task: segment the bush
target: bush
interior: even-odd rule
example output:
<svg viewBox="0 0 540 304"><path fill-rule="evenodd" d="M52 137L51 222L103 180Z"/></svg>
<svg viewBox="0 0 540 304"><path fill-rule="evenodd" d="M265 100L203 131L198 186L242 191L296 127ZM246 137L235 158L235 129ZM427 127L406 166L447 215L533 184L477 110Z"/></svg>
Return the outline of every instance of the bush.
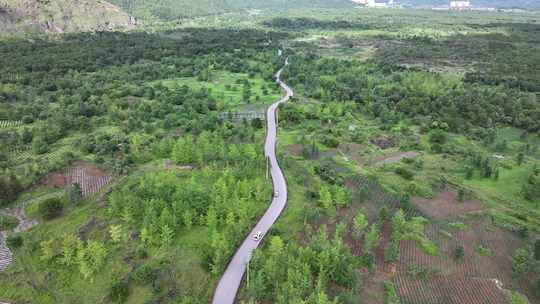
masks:
<svg viewBox="0 0 540 304"><path fill-rule="evenodd" d="M52 219L57 217L61 215L63 211L64 206L62 201L58 198L51 198L46 200L39 205L39 212L43 218L48 219Z"/></svg>
<svg viewBox="0 0 540 304"><path fill-rule="evenodd" d="M43 138L35 138L32 143L32 148L33 152L39 155L40 155L44 154L48 152L48 146L46 142Z"/></svg>
<svg viewBox="0 0 540 304"><path fill-rule="evenodd" d="M540 170L536 169L530 174L526 184L522 187L523 196L528 200L531 201L539 200L540 198Z"/></svg>
<svg viewBox="0 0 540 304"><path fill-rule="evenodd" d="M139 246L138 246L136 250L136 254L137 258L142 259L146 259L148 257L148 253L145 247L141 245Z"/></svg>
<svg viewBox="0 0 540 304"><path fill-rule="evenodd" d="M511 295L511 304L529 304L529 302L527 298L523 295L517 292L512 292Z"/></svg>
<svg viewBox="0 0 540 304"><path fill-rule="evenodd" d="M536 240L534 247L534 254L535 260L540 260L540 240ZM540 288L539 291L540 293Z"/></svg>
<svg viewBox="0 0 540 304"><path fill-rule="evenodd" d="M137 283L142 284L148 284L153 282L156 278L157 277L156 272L151 266L147 265L142 265L134 271L133 270L132 276L133 280Z"/></svg>
<svg viewBox="0 0 540 304"><path fill-rule="evenodd" d="M16 199L19 194L23 189L23 187L19 181L19 179L13 174L5 174L4 172L0 172L0 206L11 202Z"/></svg>
<svg viewBox="0 0 540 304"><path fill-rule="evenodd" d="M29 115L25 115L24 117L23 115L22 122L25 124L29 124L34 122L34 118L33 117Z"/></svg>
<svg viewBox="0 0 540 304"><path fill-rule="evenodd" d="M67 201L71 204L75 204L79 203L82 198L82 191L81 187L79 183L74 183L74 184L67 187L66 190L66 197Z"/></svg>
<svg viewBox="0 0 540 304"><path fill-rule="evenodd" d="M429 136L429 142L433 144L439 144L441 145L447 142L447 136L445 132L439 129L432 131Z"/></svg>
<svg viewBox="0 0 540 304"><path fill-rule="evenodd" d="M458 246L460 247L455 248L454 253L454 258L458 260L462 260L463 259L465 255L464 248L463 246Z"/></svg>
<svg viewBox="0 0 540 304"><path fill-rule="evenodd" d="M23 240L22 236L18 235L14 236L9 236L6 241L7 246L12 249L20 248L23 244Z"/></svg>
<svg viewBox="0 0 540 304"><path fill-rule="evenodd" d="M400 303L399 298L397 294L395 289L395 285L391 282L390 281L386 281L385 283L384 281L384 288L385 292L384 297L384 303L387 304L396 304Z"/></svg>
<svg viewBox="0 0 540 304"><path fill-rule="evenodd" d="M395 173L399 175L405 179L410 180L412 180L414 176L413 172L405 168L401 167L397 167L394 171Z"/></svg>
<svg viewBox="0 0 540 304"><path fill-rule="evenodd" d="M322 143L326 146L330 148L334 148L338 147L339 143L339 140L332 136L328 135L327 135L322 138Z"/></svg>
<svg viewBox="0 0 540 304"><path fill-rule="evenodd" d="M1 214L0 215L0 230L10 230L16 227L19 223L18 219L14 217Z"/></svg>
<svg viewBox="0 0 540 304"><path fill-rule="evenodd" d="M110 293L110 297L113 302L118 303L124 303L127 299L129 295L129 287L127 282L124 281L120 281L112 285Z"/></svg>

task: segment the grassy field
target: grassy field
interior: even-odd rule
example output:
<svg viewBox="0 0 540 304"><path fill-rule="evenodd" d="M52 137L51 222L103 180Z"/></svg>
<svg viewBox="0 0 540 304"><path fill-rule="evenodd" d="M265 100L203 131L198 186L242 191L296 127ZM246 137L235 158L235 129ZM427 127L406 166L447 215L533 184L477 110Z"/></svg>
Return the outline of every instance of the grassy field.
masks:
<svg viewBox="0 0 540 304"><path fill-rule="evenodd" d="M263 104L267 105L274 102L280 98L281 94L276 85L260 78L250 78L247 74L226 72L222 71L218 71L212 75L210 80L206 81L199 80L195 77L184 77L159 81L163 85L170 88L180 87L186 85L194 89L199 90L204 88L209 90L211 95L218 100L218 106L222 109L233 109L245 104ZM250 94L249 99L245 100L243 95L245 81L250 82Z"/></svg>

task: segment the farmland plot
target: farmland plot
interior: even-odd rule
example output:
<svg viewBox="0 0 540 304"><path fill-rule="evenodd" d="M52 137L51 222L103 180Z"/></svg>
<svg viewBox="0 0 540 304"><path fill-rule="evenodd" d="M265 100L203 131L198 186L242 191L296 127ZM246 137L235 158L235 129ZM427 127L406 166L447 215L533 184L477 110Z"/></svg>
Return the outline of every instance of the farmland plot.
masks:
<svg viewBox="0 0 540 304"><path fill-rule="evenodd" d="M22 121L18 120L17 121L9 120L0 120L0 129L6 128L17 127L21 125L22 125Z"/></svg>
<svg viewBox="0 0 540 304"><path fill-rule="evenodd" d="M67 184L76 184L76 183L80 185L83 197L86 197L95 193L99 192L101 189L112 181L112 177L104 174L103 172L95 168L83 165L79 165L74 167L69 168L65 174Z"/></svg>
<svg viewBox="0 0 540 304"><path fill-rule="evenodd" d="M431 256L423 252L414 241L405 240L400 243L400 260L399 271L406 272L415 267L439 271L444 275L456 275L489 278L497 278L505 284L512 284L512 265L511 258L515 250L521 246L521 240L511 233L498 228L489 227L486 221L477 220L465 223L466 228L454 229L444 224L431 224L426 229L426 236L438 244L441 254L437 256ZM454 256L455 250L459 247L463 248L464 256L458 259Z"/></svg>
<svg viewBox="0 0 540 304"><path fill-rule="evenodd" d="M490 304L509 303L505 295L504 289L518 289L527 291L528 287L512 279L512 257L516 249L522 245L523 241L510 232L490 225L488 220L480 218L474 218L463 222L445 223L432 223L426 227L426 235L439 246L440 254L436 256L429 255L422 251L414 241L406 240L400 242L400 257L396 282L397 290L402 304L412 303L416 304L459 303L486 303ZM456 257L456 248L462 248L463 253L462 257Z"/></svg>
<svg viewBox="0 0 540 304"><path fill-rule="evenodd" d="M32 153L30 149L30 146L26 145L18 145L20 146L11 147L9 150L10 158L11 158L16 161L22 161L27 159L31 157Z"/></svg>
<svg viewBox="0 0 540 304"><path fill-rule="evenodd" d="M465 303L474 304L508 304L507 295L497 281L493 279L477 278L439 277L429 280L413 279L403 276L397 276L395 280L396 289L402 304L461 304Z"/></svg>

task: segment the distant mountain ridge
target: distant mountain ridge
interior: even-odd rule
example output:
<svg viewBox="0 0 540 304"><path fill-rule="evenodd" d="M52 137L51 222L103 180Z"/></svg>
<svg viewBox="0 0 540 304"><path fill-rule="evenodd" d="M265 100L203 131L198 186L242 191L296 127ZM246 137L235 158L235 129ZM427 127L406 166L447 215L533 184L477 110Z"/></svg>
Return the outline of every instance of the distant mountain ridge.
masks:
<svg viewBox="0 0 540 304"><path fill-rule="evenodd" d="M135 20L119 7L105 1L97 0L0 0L0 32L4 33L19 32L68 32L121 29L129 29L135 27Z"/></svg>
<svg viewBox="0 0 540 304"><path fill-rule="evenodd" d="M296 8L304 8L317 7L326 8L351 7L355 4L348 0L194 0L108 0L112 3L121 7L131 14L141 18L152 17L165 20L171 20L184 17L191 17L231 12L246 9L286 10Z"/></svg>

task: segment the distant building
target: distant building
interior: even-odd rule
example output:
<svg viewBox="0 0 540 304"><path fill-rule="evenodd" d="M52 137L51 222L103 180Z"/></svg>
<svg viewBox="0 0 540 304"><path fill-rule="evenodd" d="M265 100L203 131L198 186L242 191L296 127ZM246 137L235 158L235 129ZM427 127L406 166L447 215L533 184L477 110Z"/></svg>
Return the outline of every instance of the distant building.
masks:
<svg viewBox="0 0 540 304"><path fill-rule="evenodd" d="M450 1L450 9L458 10L462 10L471 9L472 7L472 5L470 1Z"/></svg>
<svg viewBox="0 0 540 304"><path fill-rule="evenodd" d="M352 2L354 2L358 4L364 5L368 5L368 0L352 0Z"/></svg>
<svg viewBox="0 0 540 304"><path fill-rule="evenodd" d="M364 5L370 7L387 7L393 4L393 0L351 0L354 2L358 4Z"/></svg>

